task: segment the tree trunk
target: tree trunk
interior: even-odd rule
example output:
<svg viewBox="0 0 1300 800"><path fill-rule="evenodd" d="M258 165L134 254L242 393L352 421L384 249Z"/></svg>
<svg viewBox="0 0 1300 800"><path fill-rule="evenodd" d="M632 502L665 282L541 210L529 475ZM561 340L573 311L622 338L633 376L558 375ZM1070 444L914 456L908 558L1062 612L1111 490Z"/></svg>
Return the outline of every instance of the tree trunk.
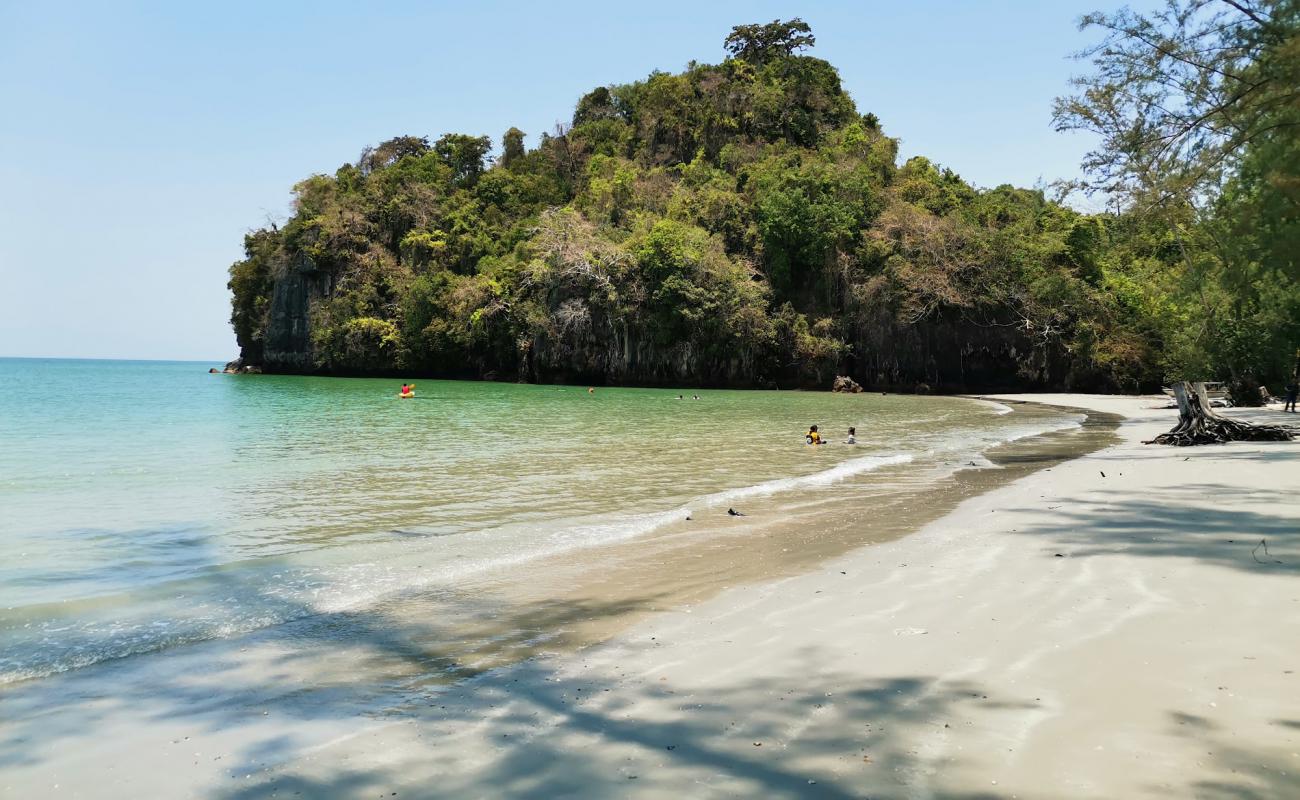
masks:
<svg viewBox="0 0 1300 800"><path fill-rule="evenodd" d="M1175 428L1145 443L1185 446L1233 441L1288 441L1295 438L1295 433L1290 427L1269 425L1254 425L1218 415L1210 406L1203 383L1190 384L1186 381L1174 383L1173 389L1180 413L1179 422Z"/></svg>

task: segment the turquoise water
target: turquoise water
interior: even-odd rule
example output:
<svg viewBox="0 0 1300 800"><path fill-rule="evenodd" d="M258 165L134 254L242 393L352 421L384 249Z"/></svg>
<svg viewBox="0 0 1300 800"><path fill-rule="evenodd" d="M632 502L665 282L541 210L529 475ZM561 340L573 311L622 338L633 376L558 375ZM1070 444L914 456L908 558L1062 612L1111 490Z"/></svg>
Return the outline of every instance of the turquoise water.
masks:
<svg viewBox="0 0 1300 800"><path fill-rule="evenodd" d="M894 470L929 470L974 459L992 444L1077 424L1078 417L1062 413L1024 415L993 404L953 398L777 392L586 388L418 380L416 400L397 399L398 380L211 375L201 363L0 359L0 684L205 639L230 636L322 611L362 607L415 586L454 586L485 570L649 534L669 521L792 493L805 498ZM808 424L819 424L834 444L816 449L802 445ZM858 445L839 444L850 424L858 429Z"/></svg>

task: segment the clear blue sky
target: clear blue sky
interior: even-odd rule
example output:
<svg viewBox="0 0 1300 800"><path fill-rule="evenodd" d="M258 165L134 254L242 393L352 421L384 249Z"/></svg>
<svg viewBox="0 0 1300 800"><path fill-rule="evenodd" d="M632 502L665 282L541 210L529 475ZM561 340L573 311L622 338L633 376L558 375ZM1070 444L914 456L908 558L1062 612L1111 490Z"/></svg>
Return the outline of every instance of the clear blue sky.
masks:
<svg viewBox="0 0 1300 800"><path fill-rule="evenodd" d="M654 69L677 71L690 60L720 61L722 40L732 25L802 15L818 38L814 54L833 62L861 111L877 113L888 133L901 138L903 155L925 154L981 186L1034 183L1074 175L1088 139L1050 131L1050 102L1084 66L1067 58L1089 41L1075 27L1082 12L1118 5L1117 0L788 3L657 0L643 3L578 2L46 3L0 1L0 356L214 359L237 355L228 322L227 267L240 257L243 232L285 216L293 183L355 159L362 147L402 133L437 136L450 131L499 136L513 124L535 135L570 117L576 98L597 85L639 79Z"/></svg>

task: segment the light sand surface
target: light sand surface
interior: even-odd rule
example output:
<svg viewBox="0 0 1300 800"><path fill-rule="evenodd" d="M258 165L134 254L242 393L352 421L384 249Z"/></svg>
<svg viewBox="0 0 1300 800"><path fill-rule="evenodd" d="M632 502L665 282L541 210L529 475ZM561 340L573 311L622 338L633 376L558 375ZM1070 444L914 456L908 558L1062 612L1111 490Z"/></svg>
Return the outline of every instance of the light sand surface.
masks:
<svg viewBox="0 0 1300 800"><path fill-rule="evenodd" d="M387 719L367 712L365 697L348 688L348 714L300 720L280 707L262 727L219 725L220 711L210 709L205 730L186 717L64 735L57 751L0 762L0 796L249 797L441 797L1300 798L1300 444L1242 444L1184 449L1143 446L1140 441L1172 426L1177 412L1153 409L1153 398L1005 396L1123 414L1122 444L1035 473L970 500L910 537L849 552L798 576L732 589L692 606L651 616L608 642L573 653L505 667L428 696L428 704ZM204 688L196 667L193 708L220 704L218 692ZM268 657L242 667L265 675L285 666ZM282 746L265 745L268 724L284 730ZM92 707L51 719L95 719ZM1241 416L1292 421L1275 410ZM227 754L220 771L211 766L212 752Z"/></svg>

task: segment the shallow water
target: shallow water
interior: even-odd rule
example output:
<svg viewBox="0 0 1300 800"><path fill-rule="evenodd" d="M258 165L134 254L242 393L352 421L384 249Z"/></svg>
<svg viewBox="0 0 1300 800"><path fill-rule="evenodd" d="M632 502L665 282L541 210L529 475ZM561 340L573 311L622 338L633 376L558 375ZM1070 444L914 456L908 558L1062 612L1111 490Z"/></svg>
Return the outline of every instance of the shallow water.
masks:
<svg viewBox="0 0 1300 800"><path fill-rule="evenodd" d="M621 541L625 548L671 533L690 515L700 521L723 519L731 505L771 520L888 503L894 508L962 467L989 465L981 454L1004 442L1079 426L1080 415L951 398L782 392L620 389L419 381L416 400L397 399L399 381L206 374L208 364L0 359L0 684L201 640L225 638L327 613L361 611L414 591L463 591L481 580L545 583L541 569ZM816 449L803 445L803 432L815 422L833 443ZM858 445L840 444L849 425L857 426Z"/></svg>

